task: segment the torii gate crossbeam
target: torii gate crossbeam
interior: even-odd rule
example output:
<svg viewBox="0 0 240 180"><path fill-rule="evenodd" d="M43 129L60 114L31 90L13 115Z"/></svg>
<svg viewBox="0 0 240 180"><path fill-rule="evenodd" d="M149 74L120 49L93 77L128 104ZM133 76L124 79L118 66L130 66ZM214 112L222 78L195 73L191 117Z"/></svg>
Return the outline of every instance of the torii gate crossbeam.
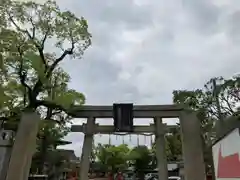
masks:
<svg viewBox="0 0 240 180"><path fill-rule="evenodd" d="M187 109L183 106L179 105L138 105L133 107L133 114L134 118L153 118L154 122L156 139L157 156L158 162L159 176L159 180L168 180L167 163L165 149L165 140L164 138L166 125L162 124L162 118L179 118L181 127L182 142L185 180L205 180L206 176L203 155L202 143L201 138L200 123L196 116L196 113L192 111ZM95 124L95 118L113 118L113 106L80 106L72 108L70 114L72 114L77 118L87 118L87 123L84 128L84 132L85 134L83 146L81 167L80 178L82 180L88 180L89 158L92 146L93 135L97 132L107 132L111 131L111 127L102 127ZM83 132L83 126L72 126L72 130L80 132ZM136 130L142 131L144 130L136 126ZM145 131L151 131L150 127Z"/></svg>

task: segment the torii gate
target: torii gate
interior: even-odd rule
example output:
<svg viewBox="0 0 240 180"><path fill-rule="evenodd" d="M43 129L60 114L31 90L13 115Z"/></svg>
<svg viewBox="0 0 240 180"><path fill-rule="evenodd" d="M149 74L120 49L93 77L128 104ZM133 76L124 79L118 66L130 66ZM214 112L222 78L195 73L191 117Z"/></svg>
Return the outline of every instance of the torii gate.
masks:
<svg viewBox="0 0 240 180"><path fill-rule="evenodd" d="M133 107L133 118L154 118L154 124L147 126L134 126L133 133L154 132L156 136L156 145L158 165L158 170L159 180L168 180L168 176L167 161L165 149L165 140L164 136L167 129L171 128L175 128L175 126L168 126L162 123L162 118L179 118L180 120L183 149L184 168L185 180L205 180L206 178L205 168L203 156L203 152L201 138L200 133L200 123L196 116L195 112L190 111L186 109L182 106L176 105L138 105ZM76 118L87 118L87 123L82 125L74 125L70 128L72 132L82 132L85 134L84 139L81 162L80 179L83 180L88 180L88 174L90 163L90 156L92 149L93 136L97 133L109 134L114 132L114 126L100 126L94 122L96 118L113 118L113 106L83 106L74 112Z"/></svg>
<svg viewBox="0 0 240 180"><path fill-rule="evenodd" d="M184 169L185 180L206 180L205 166L204 163L200 127L200 123L196 116L196 113L187 109L183 106L177 105L141 105L133 107L133 118L154 118L154 124L149 127L144 127L136 126L133 130L133 132L155 132L159 175L159 180L168 180L167 169L167 164L164 143L165 141L164 136L166 128L166 125L162 124L162 118L179 118L180 120L182 140L183 149ZM36 147L36 137L40 120L40 116L35 112L27 111L22 114L21 123L15 139L7 172L6 180L27 180L31 163L32 156ZM113 118L113 106L75 106L67 111L68 114L75 118L87 118L87 124L82 126L72 126L72 131L77 132L83 131L85 134L83 146L80 179L83 180L88 180L88 172L90 163L89 159L92 148L93 135L98 132L105 133L114 132L114 127L109 126L102 127L95 124L95 118Z"/></svg>

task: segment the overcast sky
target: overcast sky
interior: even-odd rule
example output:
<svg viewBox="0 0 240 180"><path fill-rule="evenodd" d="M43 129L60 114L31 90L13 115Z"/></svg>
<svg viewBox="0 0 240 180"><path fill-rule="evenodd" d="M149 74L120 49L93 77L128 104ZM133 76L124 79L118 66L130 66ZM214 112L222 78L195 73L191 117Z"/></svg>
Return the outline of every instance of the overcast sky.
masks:
<svg viewBox="0 0 240 180"><path fill-rule="evenodd" d="M172 101L172 91L178 89L191 89L203 87L204 83L214 76L224 76L228 77L239 72L240 64L240 45L240 0L56 0L62 9L72 10L78 17L83 16L88 20L89 26L89 30L92 34L92 45L86 52L82 60L67 60L62 65L68 72L72 79L70 87L82 92L86 95L87 104L106 104L110 105L115 102L132 102L136 104L170 104ZM67 147L75 150L77 155L80 155L83 136L79 133L72 133L66 138L74 143ZM108 136L102 137L98 136L94 141L108 143ZM132 144L136 145L136 136L131 142L126 136L125 140ZM112 143L116 144L122 142L112 136ZM143 144L150 142L149 137L145 143L143 137L140 142ZM139 123L149 123L149 120L143 120ZM75 120L75 123L81 124L82 120ZM107 125L108 120L101 120Z"/></svg>

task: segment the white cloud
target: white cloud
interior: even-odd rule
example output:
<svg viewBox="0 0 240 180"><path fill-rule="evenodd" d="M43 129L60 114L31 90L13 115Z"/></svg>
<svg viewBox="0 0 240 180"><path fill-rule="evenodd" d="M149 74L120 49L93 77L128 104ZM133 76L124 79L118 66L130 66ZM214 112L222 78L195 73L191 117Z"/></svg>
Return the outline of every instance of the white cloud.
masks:
<svg viewBox="0 0 240 180"><path fill-rule="evenodd" d="M70 86L86 94L87 100L87 104L111 104L115 102L124 102L131 101L137 104L154 104L171 103L172 99L172 91L176 89L191 89L201 87L209 79L214 76L230 76L238 72L240 63L239 58L240 54L239 47L240 37L239 33L240 25L239 19L240 15L240 2L237 0L215 0L211 1L205 0L185 0L179 1L171 0L167 1L159 0L123 0L119 1L113 0L102 0L101 2L96 0L59 0L57 1L61 8L71 10L79 16L83 16L88 20L90 29L93 36L93 43L92 47L88 49L82 60L68 61L68 60L63 63L64 68L68 71L72 78ZM72 140L73 144L67 148L74 148L79 156L83 136L75 133L69 135L67 139ZM108 137L98 137L96 141L108 142ZM136 139L129 143L136 143ZM145 143L143 138L140 143ZM111 140L116 144L117 140Z"/></svg>

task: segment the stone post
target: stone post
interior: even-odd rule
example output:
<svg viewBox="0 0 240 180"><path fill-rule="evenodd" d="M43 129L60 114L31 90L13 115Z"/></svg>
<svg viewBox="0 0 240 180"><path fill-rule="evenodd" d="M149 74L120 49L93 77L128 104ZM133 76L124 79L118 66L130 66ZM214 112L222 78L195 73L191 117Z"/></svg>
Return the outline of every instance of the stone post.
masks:
<svg viewBox="0 0 240 180"><path fill-rule="evenodd" d="M156 128L156 133L155 131L156 137L156 149L157 163L159 180L168 180L168 174L167 159L165 145L165 124L162 123L162 118L157 117L155 118L154 119L155 126Z"/></svg>
<svg viewBox="0 0 240 180"><path fill-rule="evenodd" d="M181 112L180 119L182 138L182 146L183 152L184 168L185 180L205 180L206 178L205 166L204 161L203 154L203 150L201 137L200 122L197 118L196 114L195 112L187 111L188 110Z"/></svg>
<svg viewBox="0 0 240 180"><path fill-rule="evenodd" d="M12 146L13 142L13 131L9 130L2 130L4 129L0 130L0 178L1 180L5 180L6 178L8 168L10 159Z"/></svg>
<svg viewBox="0 0 240 180"><path fill-rule="evenodd" d="M35 152L36 144L36 136L38 132L38 126L40 121L40 117L37 113L33 112L24 112L22 115L20 123L18 127L18 129L12 151L8 170L6 180L27 180L28 178L29 173L33 154Z"/></svg>
<svg viewBox="0 0 240 180"><path fill-rule="evenodd" d="M86 128L84 132L85 133L84 138L84 140L82 150L81 162L80 171L80 180L88 180L88 175L90 164L90 158L92 150L92 144L94 136L95 118L91 117L92 118L88 118L87 121Z"/></svg>

